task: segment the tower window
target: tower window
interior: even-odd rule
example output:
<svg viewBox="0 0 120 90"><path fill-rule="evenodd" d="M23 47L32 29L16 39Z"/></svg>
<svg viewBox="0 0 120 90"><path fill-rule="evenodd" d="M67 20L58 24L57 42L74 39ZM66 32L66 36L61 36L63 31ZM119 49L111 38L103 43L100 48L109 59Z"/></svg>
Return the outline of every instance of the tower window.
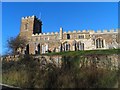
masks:
<svg viewBox="0 0 120 90"><path fill-rule="evenodd" d="M24 25L24 29L27 30L28 28L28 23L27 23Z"/></svg>
<svg viewBox="0 0 120 90"><path fill-rule="evenodd" d="M38 41L38 38L36 38L36 41Z"/></svg>

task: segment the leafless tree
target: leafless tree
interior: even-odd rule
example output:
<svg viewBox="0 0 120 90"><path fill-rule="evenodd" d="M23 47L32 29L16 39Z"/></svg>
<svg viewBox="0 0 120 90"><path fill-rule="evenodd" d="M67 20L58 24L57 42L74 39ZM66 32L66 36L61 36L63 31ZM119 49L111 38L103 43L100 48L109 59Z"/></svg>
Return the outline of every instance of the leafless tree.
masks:
<svg viewBox="0 0 120 90"><path fill-rule="evenodd" d="M20 49L22 51L25 46L26 46L27 42L27 40L22 37L18 35L17 37L11 37L7 40L7 44L9 46L7 46L9 51L11 52L9 53L16 55L14 54L18 54L18 49Z"/></svg>

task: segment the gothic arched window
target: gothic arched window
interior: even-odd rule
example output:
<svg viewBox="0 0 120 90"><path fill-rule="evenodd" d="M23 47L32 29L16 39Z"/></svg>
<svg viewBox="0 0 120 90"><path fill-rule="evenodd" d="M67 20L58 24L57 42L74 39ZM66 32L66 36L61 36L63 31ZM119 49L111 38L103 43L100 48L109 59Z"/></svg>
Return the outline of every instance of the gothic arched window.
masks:
<svg viewBox="0 0 120 90"><path fill-rule="evenodd" d="M98 38L97 40L96 38L96 48L104 48L104 43L102 38Z"/></svg>

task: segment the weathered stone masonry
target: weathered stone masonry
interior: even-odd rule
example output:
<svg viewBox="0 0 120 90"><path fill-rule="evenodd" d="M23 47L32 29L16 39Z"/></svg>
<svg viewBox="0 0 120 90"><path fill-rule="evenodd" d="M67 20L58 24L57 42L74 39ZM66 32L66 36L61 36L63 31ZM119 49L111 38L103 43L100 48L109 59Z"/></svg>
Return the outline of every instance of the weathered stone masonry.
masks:
<svg viewBox="0 0 120 90"><path fill-rule="evenodd" d="M50 52L60 52L69 51L86 50L92 50L103 49L118 48L118 29L114 29L107 31L109 30L103 30L103 32L100 30L96 31L96 32L93 30L85 30L79 31L81 30L76 31L75 29L72 33L71 31L65 32L61 26L59 32L43 33L42 32L42 21L40 20L35 16L30 16L28 17L22 17L21 21L21 25L20 36L22 36L28 40L29 42L24 49L25 50L21 53L32 54L42 54Z"/></svg>

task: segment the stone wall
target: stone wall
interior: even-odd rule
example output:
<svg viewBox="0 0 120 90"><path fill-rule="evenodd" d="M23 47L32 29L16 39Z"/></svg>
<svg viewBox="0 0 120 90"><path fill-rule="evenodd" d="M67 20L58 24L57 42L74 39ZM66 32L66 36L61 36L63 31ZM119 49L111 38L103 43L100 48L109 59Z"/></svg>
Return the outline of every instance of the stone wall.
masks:
<svg viewBox="0 0 120 90"><path fill-rule="evenodd" d="M86 67L91 65L95 65L96 68L104 68L114 70L112 69L118 70L118 62L119 64L118 58L118 54L106 55L102 55L96 54L98 55L94 54L95 55L91 54L93 55L85 55L79 56L75 59L79 60L79 64L80 62L79 67L82 68L83 66L87 66ZM50 63L56 65L57 67L61 67L62 63L62 60L69 60L69 59L74 57L72 56L64 56L64 57L60 55L54 55L50 56L44 55L36 55L38 56L33 56L35 61L38 61L38 63L44 62L44 64ZM3 59L3 60L10 61L18 61L20 56L19 55L16 55L12 56L8 56Z"/></svg>
<svg viewBox="0 0 120 90"><path fill-rule="evenodd" d="M83 56L79 56L79 60L78 58L80 64L79 65L80 68L84 67L82 66L86 67L91 65L95 65L96 68L102 68L114 70L118 70L118 55L116 54L112 54L114 55L91 55ZM55 65L60 67L62 64L62 60L65 58L67 60L70 58L70 55L68 59L67 55L66 57L63 57L59 55L54 55L52 56L36 56L35 59L37 59L41 61L42 60L46 60L46 63L54 63ZM45 59L42 59L43 58Z"/></svg>

